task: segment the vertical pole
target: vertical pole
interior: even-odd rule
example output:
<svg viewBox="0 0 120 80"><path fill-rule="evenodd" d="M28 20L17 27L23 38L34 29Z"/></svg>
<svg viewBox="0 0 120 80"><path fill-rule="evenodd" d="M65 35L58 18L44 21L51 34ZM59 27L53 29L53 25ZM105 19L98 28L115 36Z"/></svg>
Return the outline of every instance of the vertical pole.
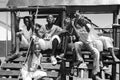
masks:
<svg viewBox="0 0 120 80"><path fill-rule="evenodd" d="M61 74L62 72L61 77L62 77L61 80L66 80L66 71L65 70L66 66L65 61L62 61L62 66L61 64L62 68ZM61 16L61 27L64 28L64 21L65 15L65 11L62 11ZM62 44L66 47L64 44L67 44L65 43ZM63 40L65 40L65 38L64 36ZM65 53L63 54L66 54L66 51L64 51ZM67 41L65 41L65 42L66 42Z"/></svg>
<svg viewBox="0 0 120 80"><path fill-rule="evenodd" d="M116 63L112 63L112 80L116 80Z"/></svg>
<svg viewBox="0 0 120 80"><path fill-rule="evenodd" d="M15 42L16 44L15 35L15 12L12 11L11 14L11 49L12 55L15 50Z"/></svg>
<svg viewBox="0 0 120 80"><path fill-rule="evenodd" d="M6 33L6 55L4 56L7 56L8 50L8 28L7 26ZM6 22L8 25L8 12L6 12Z"/></svg>
<svg viewBox="0 0 120 80"><path fill-rule="evenodd" d="M115 29L113 25L113 35L114 45L116 48L117 44L117 36L116 35L117 31L116 27ZM113 24L117 24L117 12L114 12L113 15Z"/></svg>
<svg viewBox="0 0 120 80"><path fill-rule="evenodd" d="M119 45L118 40L118 34L117 36L118 32L117 34L118 25L118 18L119 10L113 13L113 24L117 24L117 25L113 25L113 32L114 46L117 47L118 47L118 43ZM117 65L118 64L114 63L112 65L112 80L116 80L116 72L117 68L116 70Z"/></svg>
<svg viewBox="0 0 120 80"><path fill-rule="evenodd" d="M119 7L118 14L118 23L120 26L120 6L117 7ZM119 34L118 38L119 36L119 42L118 40L119 44L118 42L119 46L119 54L120 52L120 32ZM119 67L119 80L120 80L120 64L119 62L119 66L116 66ZM120 31L120 27L118 30ZM117 69L118 69L118 68L117 68Z"/></svg>
<svg viewBox="0 0 120 80"><path fill-rule="evenodd" d="M64 20L66 16L66 12L64 11L62 11L62 17L61 15L62 19L61 25L64 30Z"/></svg>

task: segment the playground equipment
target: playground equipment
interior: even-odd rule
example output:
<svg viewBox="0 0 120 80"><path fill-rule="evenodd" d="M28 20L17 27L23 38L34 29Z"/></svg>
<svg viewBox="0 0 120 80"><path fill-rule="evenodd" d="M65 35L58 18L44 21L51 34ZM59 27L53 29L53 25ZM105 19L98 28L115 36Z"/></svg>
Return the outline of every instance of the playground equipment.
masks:
<svg viewBox="0 0 120 80"><path fill-rule="evenodd" d="M71 14L75 12L77 10L81 10L82 13L90 14L91 13L97 14L104 13L112 13L113 15L113 27L109 29L111 29L111 33L106 33L109 35L111 34L114 40L115 51L117 56L120 56L119 53L120 49L120 36L119 31L120 31L117 17L120 13L120 9L119 5L114 5L108 4L110 5L93 5L85 6L87 5L78 6L74 5L76 6L68 5L68 6L63 5L55 6L57 5L51 6L53 5L47 6L30 6L29 4L29 7L15 7L13 6L9 8L1 8L0 10L1 12L5 12L6 11L11 12L11 30L12 34L11 47L11 51L14 51L16 46L15 45L16 38L15 33L16 33L15 30L16 29L18 28L15 23L16 19L16 13L19 12L28 12L33 15L36 11L37 9L39 15L35 16L38 18L44 18L49 14L54 14L54 15L56 18L57 19L56 24L62 26L60 27L64 28L64 19L66 16L66 14ZM92 64L92 59L89 51L82 51L82 53L86 63L89 64L86 66L82 65L78 67L77 68L72 66L73 63L75 58L74 51L71 50L73 49L67 50L66 48L68 43L67 40L69 36L67 35L66 35L63 37L62 48L60 49L62 54L63 52L65 55L64 59L59 61L58 64L54 66L48 61L49 55L46 55L49 51L44 52L41 65L42 65L45 70L46 70L48 74L48 78L44 78L44 80L92 80L91 76ZM18 58L12 61L13 62L8 62L1 65L0 78L2 80L18 80L22 79L21 75L20 74L20 70L25 59L25 58L26 57L22 56ZM119 79L116 78L117 64L119 64L119 68L120 66L119 62L114 62L110 60L112 59L105 59L104 61L103 59L103 64L107 64L112 65L112 75L110 76L104 73L105 69L102 69L101 72L101 77L104 79L115 80L119 80L120 78L120 68L119 70L119 75L118 77ZM21 53L26 54L27 52L25 51L21 51ZM103 29L101 28L100 28L98 29Z"/></svg>

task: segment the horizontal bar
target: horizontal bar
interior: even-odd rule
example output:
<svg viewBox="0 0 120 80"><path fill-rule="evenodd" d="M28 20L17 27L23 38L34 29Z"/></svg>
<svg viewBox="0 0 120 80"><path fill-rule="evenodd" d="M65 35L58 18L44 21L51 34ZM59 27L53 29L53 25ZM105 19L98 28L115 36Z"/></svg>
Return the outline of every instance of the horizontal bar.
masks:
<svg viewBox="0 0 120 80"><path fill-rule="evenodd" d="M36 11L37 9L37 7L24 7L20 8L0 8L0 12L6 12L9 11L7 12L12 11ZM62 6L51 6L53 7L49 6L47 7L38 7L38 10L42 11L47 10L55 10L57 11L64 10L62 11L66 10L66 7Z"/></svg>

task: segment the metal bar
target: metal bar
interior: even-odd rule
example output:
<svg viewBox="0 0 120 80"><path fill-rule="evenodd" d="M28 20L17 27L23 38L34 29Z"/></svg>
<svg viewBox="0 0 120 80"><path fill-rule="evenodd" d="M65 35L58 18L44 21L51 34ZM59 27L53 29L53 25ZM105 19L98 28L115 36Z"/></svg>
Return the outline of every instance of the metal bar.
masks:
<svg viewBox="0 0 120 80"><path fill-rule="evenodd" d="M12 40L11 44L11 48L12 54L14 52L15 48L16 41L15 34L15 13L13 12L11 12L11 39L12 37L11 42Z"/></svg>
<svg viewBox="0 0 120 80"><path fill-rule="evenodd" d="M25 7L21 8L0 8L0 12L13 11L36 11L37 7ZM63 10L66 10L66 7L62 6L59 7L55 6L52 7L50 6L46 7L39 7L38 9L39 11L48 10L54 10L58 11ZM58 10L58 9L59 9L60 10Z"/></svg>
<svg viewBox="0 0 120 80"><path fill-rule="evenodd" d="M4 56L7 56L8 50L8 28L7 26L6 33L6 55ZM6 18L6 22L8 25L8 11L6 14L7 17Z"/></svg>
<svg viewBox="0 0 120 80"><path fill-rule="evenodd" d="M115 24L117 24L117 17L118 13L117 12L113 12L113 25L112 29L113 27L113 36L114 44L115 48L117 45L117 41L116 43L117 39L116 40L117 37L116 33L117 33L116 25L114 25Z"/></svg>
<svg viewBox="0 0 120 80"><path fill-rule="evenodd" d="M112 80L116 80L116 64L112 64Z"/></svg>
<svg viewBox="0 0 120 80"><path fill-rule="evenodd" d="M62 15L61 21L62 19L61 24L62 28L64 28L64 20L66 16L66 13L67 12L63 11L61 17Z"/></svg>

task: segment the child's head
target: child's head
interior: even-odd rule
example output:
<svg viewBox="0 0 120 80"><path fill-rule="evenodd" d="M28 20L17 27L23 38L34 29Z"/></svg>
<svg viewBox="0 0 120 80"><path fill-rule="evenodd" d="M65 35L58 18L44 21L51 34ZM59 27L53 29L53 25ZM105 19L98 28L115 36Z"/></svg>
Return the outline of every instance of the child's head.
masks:
<svg viewBox="0 0 120 80"><path fill-rule="evenodd" d="M43 26L37 23L35 25L35 32L38 37L43 37L44 33L43 27L42 29L41 27Z"/></svg>
<svg viewBox="0 0 120 80"><path fill-rule="evenodd" d="M83 16L80 12L79 10L76 10L74 14L75 17L77 18L81 18Z"/></svg>
<svg viewBox="0 0 120 80"><path fill-rule="evenodd" d="M55 20L54 16L53 15L49 15L48 14L47 19L48 24L53 24Z"/></svg>
<svg viewBox="0 0 120 80"><path fill-rule="evenodd" d="M30 18L32 17L28 16L25 16L23 19L24 24L25 24L28 29L32 27L32 25L31 27L32 22Z"/></svg>
<svg viewBox="0 0 120 80"><path fill-rule="evenodd" d="M41 27L41 25L37 23L35 25L35 30L37 30L38 31Z"/></svg>
<svg viewBox="0 0 120 80"><path fill-rule="evenodd" d="M64 21L65 26L69 25L71 21L70 17L66 17Z"/></svg>

